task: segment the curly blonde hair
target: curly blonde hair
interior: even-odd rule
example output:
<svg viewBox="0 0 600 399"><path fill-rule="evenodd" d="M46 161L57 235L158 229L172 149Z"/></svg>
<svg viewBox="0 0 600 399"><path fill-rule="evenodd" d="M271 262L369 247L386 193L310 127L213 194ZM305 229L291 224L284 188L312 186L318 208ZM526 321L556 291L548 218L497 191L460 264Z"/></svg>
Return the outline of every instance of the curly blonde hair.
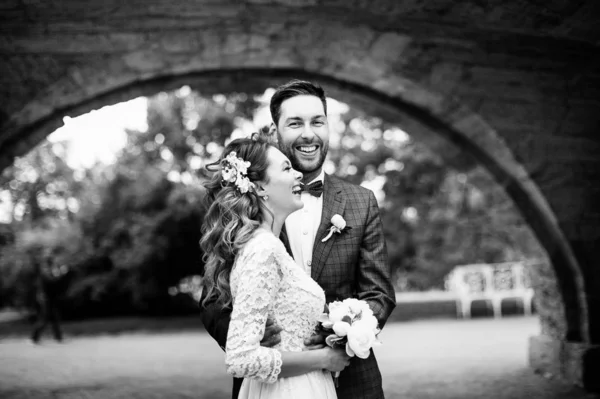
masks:
<svg viewBox="0 0 600 399"><path fill-rule="evenodd" d="M200 245L204 253L205 272L203 281L204 289L208 291L200 305L204 306L213 301L222 307L231 307L232 302L229 279L235 258L240 249L249 241L255 231L264 221L264 215L267 210L263 207L261 199L253 189L243 193L232 183L224 180L221 173L216 173L210 181L205 184L208 209L203 222ZM272 145L255 133L251 138L234 140L226 146L220 159L206 168L216 172L223 159L233 152L244 161L250 162L246 175L251 182L267 182L268 150Z"/></svg>

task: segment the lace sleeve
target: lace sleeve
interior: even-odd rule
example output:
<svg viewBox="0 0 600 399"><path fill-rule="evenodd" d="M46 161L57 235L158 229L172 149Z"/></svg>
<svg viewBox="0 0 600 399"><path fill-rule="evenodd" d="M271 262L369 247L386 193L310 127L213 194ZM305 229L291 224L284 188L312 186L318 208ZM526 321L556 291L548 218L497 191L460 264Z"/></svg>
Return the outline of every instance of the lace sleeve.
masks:
<svg viewBox="0 0 600 399"><path fill-rule="evenodd" d="M249 253L239 260L233 273L237 274L233 309L227 338L226 353L225 359L228 373L239 378L252 378L268 383L275 382L281 370L282 358L281 354L278 350L260 346L260 341L264 334L266 322L270 305L273 301L281 280L281 272L276 260L276 253L274 247L262 242L249 248Z"/></svg>

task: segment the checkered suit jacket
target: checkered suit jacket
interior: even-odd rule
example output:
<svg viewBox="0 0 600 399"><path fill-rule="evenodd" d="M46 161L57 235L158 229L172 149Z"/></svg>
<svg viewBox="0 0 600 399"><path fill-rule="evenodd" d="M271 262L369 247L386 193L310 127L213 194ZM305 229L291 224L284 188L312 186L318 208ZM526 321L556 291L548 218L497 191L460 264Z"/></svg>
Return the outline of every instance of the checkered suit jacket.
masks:
<svg viewBox="0 0 600 399"><path fill-rule="evenodd" d="M311 270L311 275L325 291L327 303L352 297L365 300L369 303L382 328L395 306L395 295L391 280L386 247L378 207L374 194L365 188L347 183L333 176L325 175L322 219L314 242ZM339 376L338 399L379 399L384 397L381 376L374 353L366 359L352 358L350 364ZM230 313L208 306L202 313L203 322L207 330L224 349L226 341ZM325 242L320 242L331 225L331 217L336 214L341 215L352 229L334 235ZM237 397L242 380L238 380L234 382L233 398ZM291 251L286 237L283 233L281 239L290 253Z"/></svg>

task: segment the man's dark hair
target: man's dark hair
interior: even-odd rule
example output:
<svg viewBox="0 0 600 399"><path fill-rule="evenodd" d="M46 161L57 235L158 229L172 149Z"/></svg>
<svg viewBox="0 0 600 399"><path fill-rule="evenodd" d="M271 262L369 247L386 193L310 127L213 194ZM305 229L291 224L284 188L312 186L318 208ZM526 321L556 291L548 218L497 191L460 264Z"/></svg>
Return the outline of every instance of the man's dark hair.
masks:
<svg viewBox="0 0 600 399"><path fill-rule="evenodd" d="M292 80L278 87L271 99L270 104L270 112L275 125L278 125L279 119L281 115L281 104L286 100L299 95L312 95L318 97L322 102L325 114L327 116L327 109L325 91L318 85L307 81L297 80Z"/></svg>

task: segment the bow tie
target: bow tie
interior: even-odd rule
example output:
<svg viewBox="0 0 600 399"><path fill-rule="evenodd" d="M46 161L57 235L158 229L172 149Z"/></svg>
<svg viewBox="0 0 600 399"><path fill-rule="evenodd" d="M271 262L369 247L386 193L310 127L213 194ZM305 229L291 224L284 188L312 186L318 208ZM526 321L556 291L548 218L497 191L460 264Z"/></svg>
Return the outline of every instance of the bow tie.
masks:
<svg viewBox="0 0 600 399"><path fill-rule="evenodd" d="M308 185L302 185L301 188L301 192L306 192L313 196L317 197L317 198L321 196L323 192L323 184L322 180L318 180Z"/></svg>

